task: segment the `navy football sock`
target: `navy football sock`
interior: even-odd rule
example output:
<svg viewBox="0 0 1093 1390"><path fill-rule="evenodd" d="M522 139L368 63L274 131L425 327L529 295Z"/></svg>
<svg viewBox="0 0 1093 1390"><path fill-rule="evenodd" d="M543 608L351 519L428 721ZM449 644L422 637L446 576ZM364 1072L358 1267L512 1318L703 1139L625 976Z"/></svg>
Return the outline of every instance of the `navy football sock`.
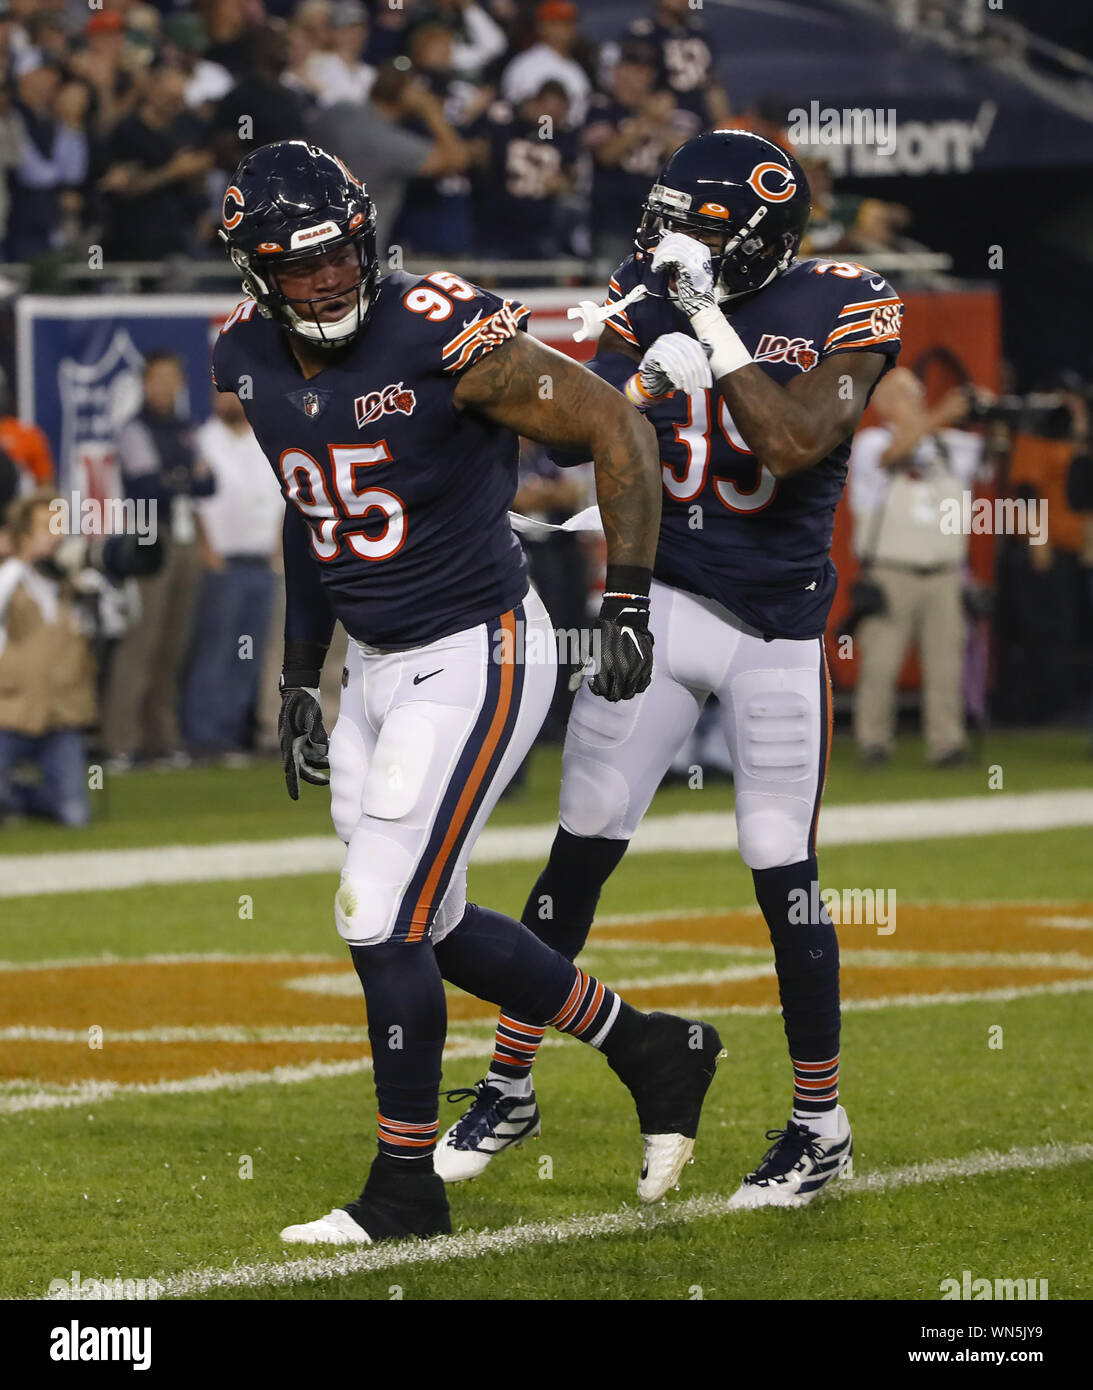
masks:
<svg viewBox="0 0 1093 1390"><path fill-rule="evenodd" d="M577 836L559 827L546 865L528 897L521 920L538 938L570 960L575 959L587 940L603 885L625 854L629 841Z"/></svg>
<svg viewBox="0 0 1093 1390"><path fill-rule="evenodd" d="M380 1155L430 1166L437 1135L441 1060L446 1030L446 1003L442 978L430 941L424 940L413 944L395 943L350 947L353 961L365 993L378 1108L378 1141Z"/></svg>
<svg viewBox="0 0 1093 1390"><path fill-rule="evenodd" d="M523 924L550 947L572 961L583 948L589 934L602 887L627 850L628 841L576 836L559 826L547 864L529 895L522 917ZM490 1074L493 1079L509 1083L522 1082L528 1077L545 1030L540 1020L523 1017L508 1004L499 1017Z"/></svg>
<svg viewBox="0 0 1093 1390"><path fill-rule="evenodd" d="M443 977L475 996L496 1003L504 999L517 1014L538 1019L607 1052L617 1046L624 1046L643 1025L644 1016L625 1003L618 995L540 941L520 922L471 903L459 925L434 948Z"/></svg>
<svg viewBox="0 0 1093 1390"><path fill-rule="evenodd" d="M839 950L835 928L819 897L817 859L813 856L792 866L752 872L757 899L767 923L773 945L786 1036L794 1072L793 1110L796 1116L832 1111L837 1103L840 1019L839 994Z"/></svg>

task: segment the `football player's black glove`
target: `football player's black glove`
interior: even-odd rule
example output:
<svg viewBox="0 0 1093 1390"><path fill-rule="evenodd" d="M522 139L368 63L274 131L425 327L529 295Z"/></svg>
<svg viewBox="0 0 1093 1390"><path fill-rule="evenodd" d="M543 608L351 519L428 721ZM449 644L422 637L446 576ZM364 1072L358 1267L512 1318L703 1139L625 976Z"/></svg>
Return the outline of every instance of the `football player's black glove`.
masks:
<svg viewBox="0 0 1093 1390"><path fill-rule="evenodd" d="M288 793L293 800L299 799L299 779L314 785L328 785L330 777L328 757L329 741L323 722L318 690L296 686L281 686L282 703L279 721L279 738Z"/></svg>
<svg viewBox="0 0 1093 1390"><path fill-rule="evenodd" d="M595 675L590 684L591 692L613 702L629 699L649 687L653 672L653 637L648 628L650 602L646 596L606 591L596 625L599 638L599 656Z"/></svg>

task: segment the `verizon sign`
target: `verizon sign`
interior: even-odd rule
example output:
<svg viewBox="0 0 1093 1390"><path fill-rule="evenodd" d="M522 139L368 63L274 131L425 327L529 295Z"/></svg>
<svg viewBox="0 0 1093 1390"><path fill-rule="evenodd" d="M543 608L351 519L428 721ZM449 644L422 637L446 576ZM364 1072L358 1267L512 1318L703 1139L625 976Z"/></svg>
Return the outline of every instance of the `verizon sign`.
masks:
<svg viewBox="0 0 1093 1390"><path fill-rule="evenodd" d="M934 120L900 119L890 122L883 141L871 143L819 142L819 151L828 160L833 176L914 176L970 172L977 167L976 155L985 150L994 128L999 106L992 100L983 100L973 120L950 118Z"/></svg>

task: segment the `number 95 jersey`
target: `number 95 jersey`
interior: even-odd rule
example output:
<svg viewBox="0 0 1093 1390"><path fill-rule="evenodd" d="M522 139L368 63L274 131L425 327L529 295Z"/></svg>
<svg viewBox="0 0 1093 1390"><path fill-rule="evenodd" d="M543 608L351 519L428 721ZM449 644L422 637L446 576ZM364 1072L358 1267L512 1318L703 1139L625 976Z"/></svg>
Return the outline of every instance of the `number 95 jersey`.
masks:
<svg viewBox="0 0 1093 1390"><path fill-rule="evenodd" d="M813 467L778 480L752 455L716 389L691 396L678 392L646 413L657 431L662 463L663 510L655 573L662 582L714 600L768 637L807 639L822 634L838 581L830 556L835 511L846 480L851 434ZM866 351L885 357L881 376L894 364L899 351L903 303L885 279L860 265L814 259L794 261L772 284L740 300L727 317L758 366L783 387L835 354ZM623 263L611 282L607 304L618 301L641 283L651 294L607 318L607 323L628 343L644 352L661 335L679 331L694 336L688 319L667 296L667 274L653 274L647 257L640 252Z"/></svg>
<svg viewBox="0 0 1093 1390"><path fill-rule="evenodd" d="M517 485L518 438L480 414L459 409L452 398L461 374L526 324L530 311L442 271L422 278L397 271L380 282L369 319L350 347L307 381L293 357L284 329L257 314L254 300L244 300L224 324L213 351L213 381L218 391L236 392L287 501L308 521L310 548L332 609L352 637L373 647L397 649L421 645L494 618L518 604L528 590L526 563L507 516Z"/></svg>

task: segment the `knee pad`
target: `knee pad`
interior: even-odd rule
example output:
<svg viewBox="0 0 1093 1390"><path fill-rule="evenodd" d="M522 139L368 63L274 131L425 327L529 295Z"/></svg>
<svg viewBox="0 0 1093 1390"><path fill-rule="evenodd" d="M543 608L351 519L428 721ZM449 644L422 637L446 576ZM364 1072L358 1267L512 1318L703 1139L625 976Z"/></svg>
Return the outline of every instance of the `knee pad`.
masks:
<svg viewBox="0 0 1093 1390"><path fill-rule="evenodd" d="M629 802L629 788L623 775L611 766L582 759L578 765L564 768L560 797L559 820L563 827L573 835L585 838L596 837L615 839L629 839L625 822Z"/></svg>
<svg viewBox="0 0 1093 1390"><path fill-rule="evenodd" d="M749 802L763 802L766 798L750 796L738 793L736 815L740 855L751 870L779 868L793 864L807 857L812 808L808 802L785 799L785 805L767 805L749 806Z"/></svg>
<svg viewBox="0 0 1093 1390"><path fill-rule="evenodd" d="M374 945L388 940L395 929L407 885L414 868L414 858L397 840L372 832L363 841L355 840L350 855L353 864L347 862L335 898L335 921L339 935L351 945Z"/></svg>

